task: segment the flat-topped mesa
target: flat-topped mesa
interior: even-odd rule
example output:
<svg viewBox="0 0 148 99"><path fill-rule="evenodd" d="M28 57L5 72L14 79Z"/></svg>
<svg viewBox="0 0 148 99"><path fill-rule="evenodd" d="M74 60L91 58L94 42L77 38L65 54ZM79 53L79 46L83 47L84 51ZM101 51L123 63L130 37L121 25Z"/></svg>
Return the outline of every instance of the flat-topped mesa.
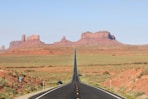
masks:
<svg viewBox="0 0 148 99"><path fill-rule="evenodd" d="M82 39L106 39L115 40L115 37L108 32L106 31L100 31L95 33L87 32L82 33L81 38Z"/></svg>
<svg viewBox="0 0 148 99"><path fill-rule="evenodd" d="M100 31L95 33L87 32L82 33L81 38L77 43L77 45L82 46L107 46L120 45L121 43L120 44L117 40L116 42L115 36L110 34L110 32L104 31Z"/></svg>
<svg viewBox="0 0 148 99"><path fill-rule="evenodd" d="M123 45L115 39L115 36L110 34L110 32L106 31L100 31L98 32L93 33L91 32L86 32L82 33L81 38L80 40L74 42L67 40L65 36L58 42L56 42L52 44L44 44L44 43L40 41L40 36L38 35L34 35L27 37L24 35L22 35L22 40L20 41L12 41L10 44L10 48L9 46L10 50L12 48L21 48L33 46L37 47L40 46L67 46L71 47L72 46L76 47L79 46L77 47L82 46L110 46Z"/></svg>
<svg viewBox="0 0 148 99"><path fill-rule="evenodd" d="M38 35L31 35L33 36L29 36L27 39L27 41L40 41L40 36Z"/></svg>
<svg viewBox="0 0 148 99"><path fill-rule="evenodd" d="M25 35L22 35L22 40L20 41L14 41L10 42L10 48L9 46L10 50L12 48L24 47L33 46L44 44L44 43L40 41L40 37L41 36L37 35L28 36L27 39Z"/></svg>
<svg viewBox="0 0 148 99"><path fill-rule="evenodd" d="M65 37L64 37L60 40L62 41L56 42L52 45L57 46L76 46L74 47L79 46L108 46L121 45L121 42L120 44L117 40L116 42L115 36L110 34L110 32L106 31L101 31L94 33L90 32L86 32L82 33L81 38L81 39L75 42L72 42L68 40L67 41Z"/></svg>

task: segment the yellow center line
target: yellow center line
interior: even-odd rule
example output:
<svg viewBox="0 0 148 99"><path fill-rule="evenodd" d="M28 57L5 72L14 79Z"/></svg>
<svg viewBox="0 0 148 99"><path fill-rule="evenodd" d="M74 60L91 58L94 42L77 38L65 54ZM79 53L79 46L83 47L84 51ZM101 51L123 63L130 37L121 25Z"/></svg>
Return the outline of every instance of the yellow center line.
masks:
<svg viewBox="0 0 148 99"><path fill-rule="evenodd" d="M76 94L77 98L75 99L80 99L79 96L79 91L78 84L76 84L75 88L76 86Z"/></svg>

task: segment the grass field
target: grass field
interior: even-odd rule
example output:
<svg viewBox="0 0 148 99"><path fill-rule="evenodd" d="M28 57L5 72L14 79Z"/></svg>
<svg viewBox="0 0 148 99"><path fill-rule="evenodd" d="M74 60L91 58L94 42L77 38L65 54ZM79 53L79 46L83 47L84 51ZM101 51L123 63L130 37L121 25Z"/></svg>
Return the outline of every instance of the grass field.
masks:
<svg viewBox="0 0 148 99"><path fill-rule="evenodd" d="M71 59L74 57L70 56L0 56L0 66L7 66L5 67L10 66L51 66L49 65L56 66L60 66L71 65L73 60Z"/></svg>
<svg viewBox="0 0 148 99"><path fill-rule="evenodd" d="M73 55L64 55L58 56L58 55L56 56L0 56L0 66L8 67L9 66L41 66L66 66L73 65ZM118 56L110 55L77 55L78 65L91 65L89 66L98 65L111 65L134 64L144 64L148 63L148 55L122 55Z"/></svg>

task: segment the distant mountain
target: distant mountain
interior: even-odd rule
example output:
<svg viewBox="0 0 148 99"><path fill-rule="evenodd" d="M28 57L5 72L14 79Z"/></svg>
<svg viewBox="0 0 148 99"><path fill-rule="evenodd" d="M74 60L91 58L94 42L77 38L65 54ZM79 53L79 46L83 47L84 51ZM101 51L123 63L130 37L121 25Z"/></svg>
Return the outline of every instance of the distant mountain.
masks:
<svg viewBox="0 0 148 99"><path fill-rule="evenodd" d="M28 47L39 46L46 45L44 43L40 41L40 36L38 35L34 35L27 37L24 35L22 35L22 40L18 41L11 41L10 44L9 49L22 48Z"/></svg>
<svg viewBox="0 0 148 99"><path fill-rule="evenodd" d="M107 31L101 31L94 33L90 32L86 32L82 33L80 40L73 42L69 40L66 39L66 37L63 37L60 41L52 43L53 44L46 44L40 40L40 36L38 35L34 35L30 36L22 35L22 39L21 40L11 41L10 44L9 48L5 51L4 55L53 55L57 54L59 55L64 53L71 53L71 51L69 52L68 51L72 49L73 49L73 47L77 48L78 47L98 47L105 48L118 47L123 46L125 45L117 41L114 35L111 35L111 33ZM60 49L61 48L63 49Z"/></svg>
<svg viewBox="0 0 148 99"><path fill-rule="evenodd" d="M64 36L60 42L56 42L52 45L59 46L113 46L122 45L122 43L118 42L115 37L115 36L110 34L109 32L105 31L100 31L95 33L87 32L82 33L81 38L81 39L75 42L72 42L68 40L67 40Z"/></svg>
<svg viewBox="0 0 148 99"><path fill-rule="evenodd" d="M100 31L95 33L87 32L82 33L81 38L81 39L75 42L70 41L65 38L67 37L63 37L61 40L61 41L53 43L54 44L45 44L44 42L40 41L40 36L38 35L34 35L27 37L24 35L22 35L22 40L20 41L14 41L10 42L9 50L10 49L19 48L34 47L49 46L67 46L72 47L72 46L76 47L79 46L77 47L84 46L115 46L122 45L122 43L118 42L115 37L116 36L112 35L107 31Z"/></svg>

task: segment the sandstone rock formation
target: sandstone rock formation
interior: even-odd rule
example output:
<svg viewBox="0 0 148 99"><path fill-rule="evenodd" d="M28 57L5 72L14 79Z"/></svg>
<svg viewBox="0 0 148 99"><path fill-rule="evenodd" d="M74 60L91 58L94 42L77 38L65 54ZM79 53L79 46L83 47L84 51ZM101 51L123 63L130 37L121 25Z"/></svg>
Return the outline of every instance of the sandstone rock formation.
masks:
<svg viewBox="0 0 148 99"><path fill-rule="evenodd" d="M22 41L14 41L10 42L10 44L9 49L16 48L21 48L19 47L23 48L21 47L25 48L23 47L33 46L37 46L44 45L44 43L40 41L40 36L38 35L34 35L27 37L27 40L25 35L22 35Z"/></svg>
<svg viewBox="0 0 148 99"><path fill-rule="evenodd" d="M117 45L121 44L117 41L116 41L115 37L108 32L106 31L101 31L94 33L88 32L82 33L81 38L77 43L79 44L77 45L83 45L83 46L87 45L90 46L101 46L106 45L110 46L111 45Z"/></svg>
<svg viewBox="0 0 148 99"><path fill-rule="evenodd" d="M5 52L6 56L7 54L9 55L13 54L18 55L49 55L57 53L57 48L54 53L52 48L59 47L64 47L68 48L77 47L83 47L92 46L105 47L103 48L122 46L123 44L117 41L115 37L116 36L111 35L108 31L100 31L95 33L90 32L86 32L82 33L80 40L74 42L67 40L65 36L58 42L56 42L52 44L46 44L40 41L40 36L38 35L34 35L27 37L24 35L22 35L22 40L18 41L11 41L9 49ZM63 53L64 50L60 51L59 50L58 54ZM50 49L51 47L52 51L48 49Z"/></svg>
<svg viewBox="0 0 148 99"><path fill-rule="evenodd" d="M3 45L1 46L0 47L0 51L4 51L5 50L5 46Z"/></svg>
<svg viewBox="0 0 148 99"><path fill-rule="evenodd" d="M115 37L110 34L109 32L105 31L102 31L94 33L89 32L85 32L81 35L81 39L108 39L115 40Z"/></svg>
<svg viewBox="0 0 148 99"><path fill-rule="evenodd" d="M107 31L100 31L95 33L90 32L86 32L82 33L81 38L81 39L75 42L74 42L67 40L65 36L58 42L56 42L52 44L44 44L44 43L40 41L40 36L38 35L34 35L27 37L24 35L22 35L22 40L20 41L13 41L10 43L10 47L9 49L15 48L19 48L31 46L68 46L70 47L75 46L73 47L82 46L112 46L123 45L117 41L116 40L114 35L112 35Z"/></svg>
<svg viewBox="0 0 148 99"><path fill-rule="evenodd" d="M70 41L66 39L65 35L61 40L60 42L56 42L52 45L57 46L69 46L73 45L73 42Z"/></svg>
<svg viewBox="0 0 148 99"><path fill-rule="evenodd" d="M121 42L120 44L117 40L116 42L115 36L110 34L109 32L105 31L100 31L95 33L87 32L82 33L81 38L81 39L75 42L72 42L65 39L67 38L63 37L61 41L59 42L54 43L54 45L59 46L112 46L121 45Z"/></svg>
<svg viewBox="0 0 148 99"><path fill-rule="evenodd" d="M21 46L22 41L11 41L10 44L9 48L15 48L19 46L20 44Z"/></svg>
<svg viewBox="0 0 148 99"><path fill-rule="evenodd" d="M38 35L31 35L33 36L29 36L27 39L27 41L40 41L40 36Z"/></svg>

